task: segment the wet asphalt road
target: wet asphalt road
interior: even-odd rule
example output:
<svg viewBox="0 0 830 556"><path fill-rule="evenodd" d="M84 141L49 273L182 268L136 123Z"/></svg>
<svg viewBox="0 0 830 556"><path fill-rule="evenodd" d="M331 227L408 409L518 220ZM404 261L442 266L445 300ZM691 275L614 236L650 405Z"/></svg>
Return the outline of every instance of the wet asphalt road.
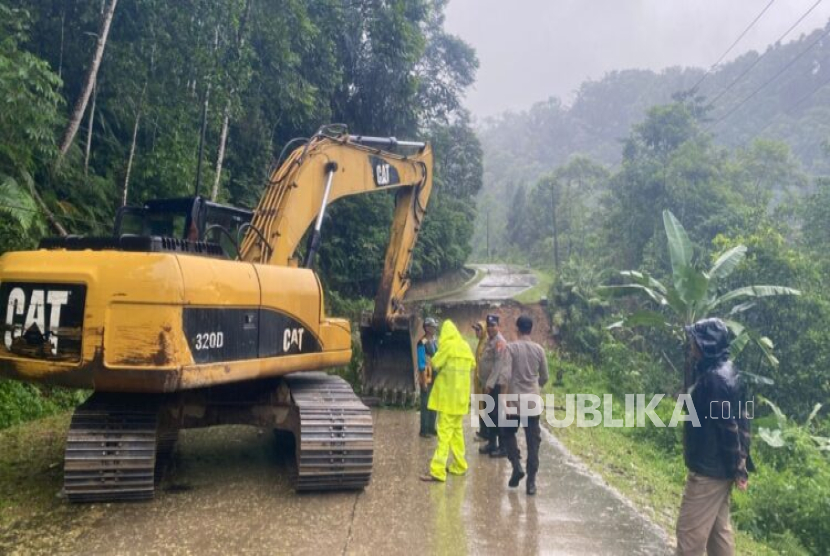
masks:
<svg viewBox="0 0 830 556"><path fill-rule="evenodd" d="M522 489L508 490L509 462L480 457L467 424L469 472L465 477L450 477L445 485L422 483L417 478L425 471L435 440L418 438L418 413L389 410L375 411L376 459L372 483L363 493L294 494L289 485L289 454L278 448L271 433L245 427L224 427L183 432L172 468L154 502L73 506L56 500L61 509L42 521L49 524L6 533L13 544L0 545L0 553L103 554L492 554L657 555L671 553L665 535L573 462L548 433L542 448L538 496L528 498Z"/></svg>
<svg viewBox="0 0 830 556"><path fill-rule="evenodd" d="M479 264L470 266L485 274L482 280L468 288L445 297L440 298L440 302L483 301L495 301L509 299L533 286L537 283L537 278L530 270L512 265L496 264Z"/></svg>

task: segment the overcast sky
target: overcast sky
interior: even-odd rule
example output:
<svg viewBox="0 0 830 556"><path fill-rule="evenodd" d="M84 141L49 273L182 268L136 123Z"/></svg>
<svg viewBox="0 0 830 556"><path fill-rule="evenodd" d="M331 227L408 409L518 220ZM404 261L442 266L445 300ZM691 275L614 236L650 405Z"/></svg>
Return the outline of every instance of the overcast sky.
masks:
<svg viewBox="0 0 830 556"><path fill-rule="evenodd" d="M572 100L574 92L585 79L601 79L605 73L616 69L643 68L657 70L672 66L710 67L770 1L766 0L451 0L446 12L446 29L474 47L480 60L477 82L467 96L466 103L476 117L482 118L508 109L521 110L551 96L557 96L566 102ZM775 0L770 8L729 55L728 60L751 49L762 49L774 42L818 0ZM796 39L803 33L824 25L830 16L830 1L822 1L783 42Z"/></svg>

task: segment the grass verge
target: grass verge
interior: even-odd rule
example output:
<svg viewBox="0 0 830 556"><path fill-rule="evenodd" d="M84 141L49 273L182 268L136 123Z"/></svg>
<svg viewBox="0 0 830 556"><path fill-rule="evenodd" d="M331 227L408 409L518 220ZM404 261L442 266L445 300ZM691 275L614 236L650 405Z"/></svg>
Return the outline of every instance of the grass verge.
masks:
<svg viewBox="0 0 830 556"><path fill-rule="evenodd" d="M67 412L11 427L0 431L0 531L10 528L14 523L22 520L26 521L42 514L56 504L56 494L60 491L62 482L65 439L72 412Z"/></svg>
<svg viewBox="0 0 830 556"><path fill-rule="evenodd" d="M538 303L542 298L547 296L554 281L554 276L552 272L538 270L532 269L533 274L537 277L537 284L532 287L513 297L513 299L521 303L526 304Z"/></svg>

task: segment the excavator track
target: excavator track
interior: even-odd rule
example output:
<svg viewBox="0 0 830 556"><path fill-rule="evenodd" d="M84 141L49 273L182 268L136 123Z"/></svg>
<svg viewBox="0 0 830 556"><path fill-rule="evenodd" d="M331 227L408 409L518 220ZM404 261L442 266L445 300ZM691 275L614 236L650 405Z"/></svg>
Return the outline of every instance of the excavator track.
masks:
<svg viewBox="0 0 830 556"><path fill-rule="evenodd" d="M373 459L373 427L371 411L361 401L347 382L341 378L320 373L309 373L286 378L297 414L299 430L295 431L297 471L295 489L299 492L363 489L370 482Z"/></svg>
<svg viewBox="0 0 830 556"><path fill-rule="evenodd" d="M64 467L64 493L71 502L104 502L146 500L153 498L161 461L157 459L159 444L159 416L158 405L145 397L140 405L124 397L96 394L74 412L67 437ZM171 435L164 434L162 447L166 453L172 450Z"/></svg>

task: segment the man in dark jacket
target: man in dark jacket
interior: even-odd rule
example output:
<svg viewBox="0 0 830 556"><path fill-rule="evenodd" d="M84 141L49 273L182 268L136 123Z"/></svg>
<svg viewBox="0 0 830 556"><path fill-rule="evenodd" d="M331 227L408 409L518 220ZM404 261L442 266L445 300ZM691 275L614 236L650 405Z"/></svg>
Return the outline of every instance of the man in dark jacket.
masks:
<svg viewBox="0 0 830 556"><path fill-rule="evenodd" d="M699 321L686 329L692 348L692 356L695 363L695 382L690 392L695 412L699 419L699 427L688 420L685 424L685 458L688 474L677 525L677 554L699 556L705 552L711 556L733 555L735 550L729 512L730 495L733 484L744 491L748 484L748 471L754 470L749 454L750 434L744 392L736 370L729 358L728 330L721 319L712 318Z"/></svg>

